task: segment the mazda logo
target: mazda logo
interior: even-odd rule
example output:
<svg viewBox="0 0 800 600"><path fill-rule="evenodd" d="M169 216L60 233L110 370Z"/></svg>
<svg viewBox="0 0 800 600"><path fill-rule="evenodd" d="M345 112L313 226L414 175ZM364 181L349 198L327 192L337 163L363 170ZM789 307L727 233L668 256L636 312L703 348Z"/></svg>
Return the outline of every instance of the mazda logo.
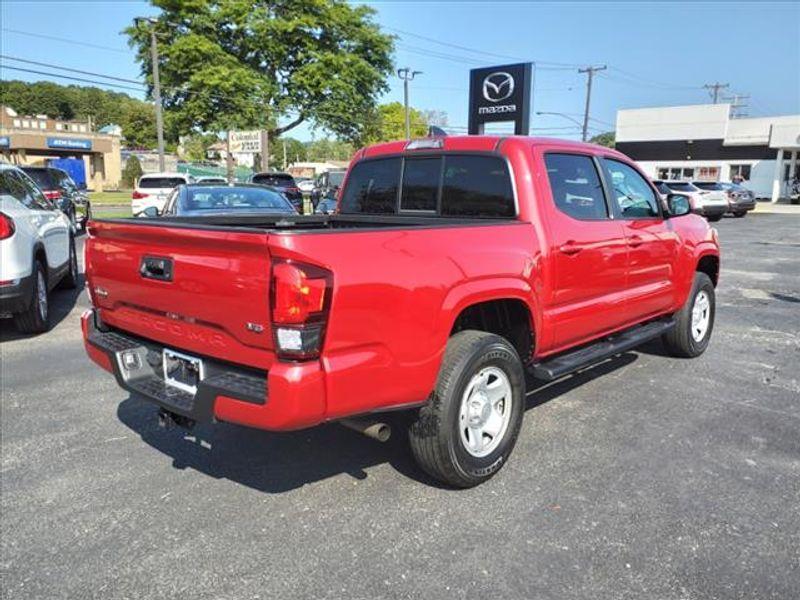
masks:
<svg viewBox="0 0 800 600"><path fill-rule="evenodd" d="M514 93L514 78L508 72L494 72L485 77L483 84L483 96L487 101L494 102L498 102L508 98Z"/></svg>

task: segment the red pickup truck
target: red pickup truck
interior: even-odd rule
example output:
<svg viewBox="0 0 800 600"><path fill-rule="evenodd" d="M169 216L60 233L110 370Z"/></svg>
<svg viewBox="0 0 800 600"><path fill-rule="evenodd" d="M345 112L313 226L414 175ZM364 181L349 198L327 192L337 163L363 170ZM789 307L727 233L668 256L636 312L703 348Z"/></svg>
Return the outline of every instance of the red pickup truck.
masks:
<svg viewBox="0 0 800 600"><path fill-rule="evenodd" d="M222 421L273 431L299 429L336 419L382 440L388 432L380 414L400 408L414 412L409 431L411 450L424 471L449 484L468 488L489 478L505 464L519 434L525 403L526 375L552 381L660 336L672 354L691 358L705 351L713 327L720 252L716 232L678 194L662 200L654 186L627 157L611 149L566 141L519 137L465 136L388 143L361 149L354 157L340 193L338 214L300 217L252 215L94 220L87 229L86 274L93 308L81 318L86 349L91 359L115 376L120 386L157 404L162 420L170 424Z"/></svg>

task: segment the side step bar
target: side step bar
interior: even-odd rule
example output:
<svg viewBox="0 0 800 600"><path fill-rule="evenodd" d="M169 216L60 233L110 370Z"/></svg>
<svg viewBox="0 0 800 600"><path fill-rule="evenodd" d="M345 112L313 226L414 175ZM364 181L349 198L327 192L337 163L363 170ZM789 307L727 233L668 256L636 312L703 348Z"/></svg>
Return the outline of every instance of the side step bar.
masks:
<svg viewBox="0 0 800 600"><path fill-rule="evenodd" d="M675 324L675 320L671 317L631 328L603 339L590 345L533 364L529 369L535 378L544 381L552 381L573 372L590 366L636 347L669 331Z"/></svg>

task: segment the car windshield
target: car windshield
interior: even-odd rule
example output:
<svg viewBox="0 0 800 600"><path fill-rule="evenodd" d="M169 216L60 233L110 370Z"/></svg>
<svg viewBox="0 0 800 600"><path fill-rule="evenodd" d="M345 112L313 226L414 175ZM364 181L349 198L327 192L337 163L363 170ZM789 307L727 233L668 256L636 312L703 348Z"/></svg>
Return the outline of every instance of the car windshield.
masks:
<svg viewBox="0 0 800 600"><path fill-rule="evenodd" d="M689 182L667 182L666 184L669 188L674 191L689 192L697 191L697 188Z"/></svg>
<svg viewBox="0 0 800 600"><path fill-rule="evenodd" d="M173 188L186 182L183 178L173 177L142 177L139 182L138 187L146 189L161 188Z"/></svg>
<svg viewBox="0 0 800 600"><path fill-rule="evenodd" d="M284 188L289 187L294 187L295 183L292 176L283 174L258 174L253 176L252 182L256 184L265 185Z"/></svg>
<svg viewBox="0 0 800 600"><path fill-rule="evenodd" d="M33 179L38 186L43 190L48 190L54 187L49 172L45 169L29 169L23 168L23 170L29 177Z"/></svg>
<svg viewBox="0 0 800 600"><path fill-rule="evenodd" d="M695 186L703 190L714 191L721 191L725 189L718 183L716 182L694 182Z"/></svg>
<svg viewBox="0 0 800 600"><path fill-rule="evenodd" d="M193 187L188 189L181 201L180 208L180 213L200 211L261 211L295 213L294 209L279 193L266 189L242 187Z"/></svg>
<svg viewBox="0 0 800 600"><path fill-rule="evenodd" d="M331 186L340 187L344 181L345 171L340 171L338 172L329 172L329 182Z"/></svg>

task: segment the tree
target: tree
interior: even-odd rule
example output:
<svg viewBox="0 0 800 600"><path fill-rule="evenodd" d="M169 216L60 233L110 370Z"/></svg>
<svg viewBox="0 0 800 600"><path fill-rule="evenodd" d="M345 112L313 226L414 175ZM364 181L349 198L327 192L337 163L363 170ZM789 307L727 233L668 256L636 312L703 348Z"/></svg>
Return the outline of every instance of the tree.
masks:
<svg viewBox="0 0 800 600"><path fill-rule="evenodd" d="M136 156L130 155L127 160L121 175L123 185L129 188L133 188L135 185L139 177L143 174L143 170L141 166L140 162Z"/></svg>
<svg viewBox="0 0 800 600"><path fill-rule="evenodd" d="M307 160L317 162L322 162L334 160L339 161L350 160L355 150L353 144L345 141L330 139L321 139L306 143Z"/></svg>
<svg viewBox="0 0 800 600"><path fill-rule="evenodd" d="M373 20L374 10L368 7L352 5L342 0L202 0L150 0L162 11L155 22L131 26L126 30L148 82L152 83L150 52L150 28L154 27L159 41L162 94L165 109L176 115L183 131L218 131L239 128L266 128L273 139L306 121L349 139L360 137L365 125L358 115L370 114L381 94L388 89L386 80L392 69L393 37L384 34Z"/></svg>
<svg viewBox="0 0 800 600"><path fill-rule="evenodd" d="M306 160L306 146L298 140L290 137L282 137L271 141L270 146L270 166L279 170L283 169L284 161L284 144L286 147L286 161L288 165L298 161L302 161Z"/></svg>
<svg viewBox="0 0 800 600"><path fill-rule="evenodd" d="M588 142L596 144L603 146L611 148L615 148L615 132L611 131L612 132L606 132L593 136Z"/></svg>
<svg viewBox="0 0 800 600"><path fill-rule="evenodd" d="M364 143L371 143L405 139L405 106L399 102L393 102L378 107L376 123L368 128ZM410 107L410 126L412 138L427 136L428 125L422 112Z"/></svg>

